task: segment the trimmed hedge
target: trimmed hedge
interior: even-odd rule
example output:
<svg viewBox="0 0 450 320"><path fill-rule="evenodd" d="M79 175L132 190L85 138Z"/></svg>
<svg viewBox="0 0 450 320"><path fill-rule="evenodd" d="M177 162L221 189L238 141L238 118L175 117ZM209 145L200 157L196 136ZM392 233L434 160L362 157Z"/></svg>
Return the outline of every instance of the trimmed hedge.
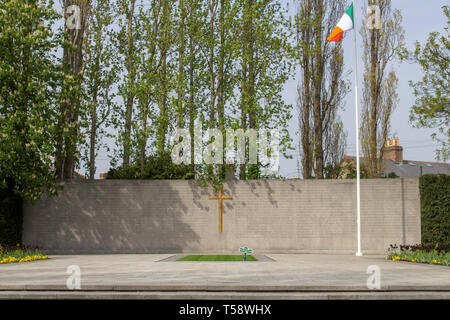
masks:
<svg viewBox="0 0 450 320"><path fill-rule="evenodd" d="M22 233L23 210L22 203L22 198L14 193L11 189L0 189L0 245L4 246L7 245L11 245L15 246L16 244L21 243Z"/></svg>
<svg viewBox="0 0 450 320"><path fill-rule="evenodd" d="M422 226L421 230L422 236L422 243L425 245L450 245L450 175L440 174L438 175L423 175L420 179L421 213Z"/></svg>

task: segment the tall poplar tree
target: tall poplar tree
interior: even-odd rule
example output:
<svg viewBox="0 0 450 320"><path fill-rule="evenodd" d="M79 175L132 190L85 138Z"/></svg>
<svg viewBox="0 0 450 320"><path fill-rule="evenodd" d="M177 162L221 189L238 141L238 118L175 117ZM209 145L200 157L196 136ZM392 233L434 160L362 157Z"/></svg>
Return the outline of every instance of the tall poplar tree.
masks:
<svg viewBox="0 0 450 320"><path fill-rule="evenodd" d="M59 135L55 161L55 168L58 179L72 179L74 170L78 162L79 158L78 146L80 125L79 124L82 91L82 82L83 78L82 74L84 59L84 52L83 48L85 36L85 32L90 8L90 0L63 0L64 23L64 32L65 43L63 47L63 62L66 74L63 84L61 89L63 93L60 103L61 109L59 115Z"/></svg>
<svg viewBox="0 0 450 320"><path fill-rule="evenodd" d="M297 36L300 53L299 59L301 71L301 79L298 89L298 108L302 172L305 179L311 178L314 172L314 177L320 179L325 177L326 172L336 165L336 150L341 150L345 134L338 113L342 106L343 100L348 92L348 84L344 79L344 71L343 50L340 44L335 44L325 41L333 29L345 8L346 1L318 0L302 0L297 17ZM341 138L335 139L336 135Z"/></svg>
<svg viewBox="0 0 450 320"><path fill-rule="evenodd" d="M92 8L86 35L85 49L86 55L84 69L84 87L85 97L83 103L86 107L86 111L83 120L87 137L85 144L80 145L84 148L86 153L84 158L89 179L94 179L96 171L96 157L101 147L104 146L104 140L107 134L105 126L109 124L111 111L114 107L115 89L114 85L118 73L117 60L110 40L111 34L111 26L116 13L114 6L112 9L110 1L104 0L94 0L92 4Z"/></svg>
<svg viewBox="0 0 450 320"><path fill-rule="evenodd" d="M282 97L283 86L292 74L292 61L293 53L290 38L292 34L288 19L286 17L287 12L278 1L242 0L241 28L240 46L238 46L238 59L240 63L239 78L240 101L239 99L240 113L239 125L243 129L279 129L281 134L280 145L280 151L286 155L286 151L291 148L291 140L287 129L289 120L292 116L291 112L292 106L285 103ZM248 166L244 165L240 167L240 179L250 178L256 179L261 177L260 162L255 166Z"/></svg>
<svg viewBox="0 0 450 320"><path fill-rule="evenodd" d="M371 177L378 177L382 171L382 162L384 146L389 134L390 117L398 102L396 92L398 81L394 71L388 72L389 63L394 59L403 47L404 39L404 31L401 26L402 17L399 10L392 10L391 0L369 0L369 6L378 6L380 14L381 24L379 28L375 25L368 29L367 22L367 8L363 8L365 16L360 32L362 36L364 52L363 56L364 66L363 99L362 103L361 140L363 154L367 160L367 168ZM368 25L372 25L371 20Z"/></svg>
<svg viewBox="0 0 450 320"><path fill-rule="evenodd" d="M162 6L161 35L158 42L158 46L160 51L161 67L158 72L158 88L157 93L159 109L159 114L156 123L157 129L156 136L156 149L159 154L166 152L167 146L167 135L169 134L170 122L173 112L169 99L169 95L173 86L173 64L171 64L171 51L173 48L173 38L174 34L172 26L173 20L173 6L176 2L173 0L162 0Z"/></svg>

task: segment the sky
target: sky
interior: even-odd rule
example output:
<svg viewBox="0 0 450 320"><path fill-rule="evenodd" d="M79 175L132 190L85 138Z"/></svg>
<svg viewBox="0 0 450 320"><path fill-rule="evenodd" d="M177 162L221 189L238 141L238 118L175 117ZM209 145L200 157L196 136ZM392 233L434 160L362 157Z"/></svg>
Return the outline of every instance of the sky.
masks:
<svg viewBox="0 0 450 320"><path fill-rule="evenodd" d="M399 138L401 147L403 146L404 160L434 161L434 151L438 146L430 136L434 131L430 129L414 128L409 122L410 107L414 104L415 99L408 81L418 81L422 78L421 71L418 65L409 63L401 63L395 61L391 64L399 80L398 94L399 103L391 118L392 135ZM425 43L430 33L435 31L443 32L446 24L446 20L441 7L449 2L442 0L392 0L393 7L401 10L403 20L402 25L405 32L405 42L408 49L413 49L415 42ZM345 129L348 134L346 155L356 155L355 130L354 76L352 72L348 78L351 82L351 89L346 98L345 109L341 114ZM297 115L296 111L297 87L299 79L299 70L295 78L288 81L285 86L283 95L286 102L293 105L293 117L289 124L289 129L294 146L298 146L299 138L297 134ZM355 20L357 31L358 68L359 96L361 97L363 66L361 57L362 49L362 43L359 31L361 26L363 2L358 0L355 3ZM294 157L293 159L280 158L280 175L289 178L299 176L297 163L299 158L298 149L288 153ZM347 71L354 72L353 41L352 30L341 43L344 49L344 60ZM97 162L97 178L100 173L109 171L109 160L105 152L100 152ZM295 13L299 0L281 0L285 5L289 5L291 13ZM85 174L84 170L80 168L79 173Z"/></svg>
<svg viewBox="0 0 450 320"><path fill-rule="evenodd" d="M415 64L393 61L392 66L399 80L398 93L399 103L391 118L391 125L392 135L399 138L399 143L403 148L403 158L407 160L428 161L436 161L434 158L437 145L430 136L434 131L430 129L414 128L409 122L410 109L415 100L412 89L409 85L410 80L415 82L421 80L422 76L421 68ZM446 24L446 19L442 9L442 5L448 5L450 1L436 0L423 1L419 0L392 0L392 7L400 10L403 18L402 26L405 31L405 44L409 50L413 49L415 42L426 43L429 33L436 31L443 32ZM345 129L348 133L346 155L356 155L354 77L353 72L349 77L352 89L346 97L345 110L341 114ZM356 0L355 5L355 22L357 30L358 80L359 98L362 94L362 84L363 64L361 56L362 50L362 40L359 32L361 25L363 1ZM289 81L285 86L284 95L287 103L293 104L294 108L293 118L290 124L290 133L294 140L294 144L298 145L298 136L294 135L297 130L297 119L295 107L297 93L296 89L299 80L298 71L296 78ZM298 176L297 162L299 158L298 150L288 153L294 155L293 159L280 158L280 175L290 178ZM354 72L353 36L352 31L344 39L342 43L344 50L344 62L348 71ZM298 1L288 0L284 3L289 3L289 7L294 10Z"/></svg>

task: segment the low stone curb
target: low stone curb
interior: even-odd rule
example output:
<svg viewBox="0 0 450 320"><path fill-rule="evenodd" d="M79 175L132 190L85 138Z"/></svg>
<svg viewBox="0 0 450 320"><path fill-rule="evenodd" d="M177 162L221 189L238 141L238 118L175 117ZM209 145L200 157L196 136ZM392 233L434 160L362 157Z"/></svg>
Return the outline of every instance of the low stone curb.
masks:
<svg viewBox="0 0 450 320"><path fill-rule="evenodd" d="M94 291L90 292L82 291L65 292L57 291L41 291L37 292L27 291L0 291L0 300L28 300L32 299L37 300L100 300L104 299L111 300L127 300L131 299L136 300L450 300L450 292L381 292L377 291L367 292L197 292L193 291L177 292L166 292L162 291L144 292L128 292Z"/></svg>
<svg viewBox="0 0 450 320"><path fill-rule="evenodd" d="M38 285L0 285L0 291L65 291L69 292L108 291L115 292L126 291L147 292L158 291L179 292L183 291L204 292L409 292L450 292L450 286L446 285L440 286L414 286L386 285L377 290L371 290L364 286L313 286L291 285L248 285L206 284L202 285L182 284L177 284L169 285L165 284L145 285L81 285L81 289L77 290L69 290L65 285L43 284Z"/></svg>

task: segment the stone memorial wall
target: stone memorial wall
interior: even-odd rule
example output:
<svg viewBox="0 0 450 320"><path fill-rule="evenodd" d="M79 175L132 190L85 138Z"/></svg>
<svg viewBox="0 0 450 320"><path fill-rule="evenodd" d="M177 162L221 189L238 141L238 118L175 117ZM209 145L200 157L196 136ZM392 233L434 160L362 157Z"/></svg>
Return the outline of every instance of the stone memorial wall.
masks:
<svg viewBox="0 0 450 320"><path fill-rule="evenodd" d="M97 180L66 183L63 191L56 197L43 199L35 205L25 204L23 231L23 243L47 249L49 253L154 253L187 252L237 252L240 247L249 246L257 252L354 253L357 245L356 222L356 180L258 180L242 181L234 180L224 183L223 196L231 196L232 200L223 200L223 232L219 232L219 201L209 199L216 194L209 188L202 187L198 181L164 180ZM411 244L420 243L420 199L417 179L363 179L361 183L361 208L362 252L367 253L382 253L392 244Z"/></svg>

